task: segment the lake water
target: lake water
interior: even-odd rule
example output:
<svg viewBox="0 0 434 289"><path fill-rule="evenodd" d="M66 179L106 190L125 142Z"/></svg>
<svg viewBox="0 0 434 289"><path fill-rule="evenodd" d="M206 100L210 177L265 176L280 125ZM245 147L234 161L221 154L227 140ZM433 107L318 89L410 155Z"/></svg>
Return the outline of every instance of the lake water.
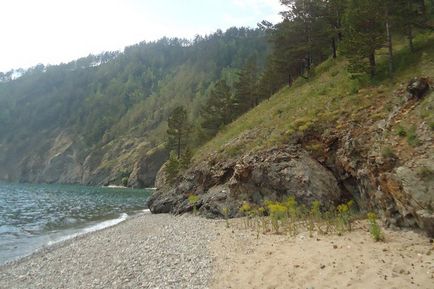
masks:
<svg viewBox="0 0 434 289"><path fill-rule="evenodd" d="M0 183L0 265L20 257L30 254L36 250L84 233L93 231L114 225L124 220L129 216L144 210L150 190L127 189L79 186L75 185L45 185L23 184L10 184Z"/></svg>

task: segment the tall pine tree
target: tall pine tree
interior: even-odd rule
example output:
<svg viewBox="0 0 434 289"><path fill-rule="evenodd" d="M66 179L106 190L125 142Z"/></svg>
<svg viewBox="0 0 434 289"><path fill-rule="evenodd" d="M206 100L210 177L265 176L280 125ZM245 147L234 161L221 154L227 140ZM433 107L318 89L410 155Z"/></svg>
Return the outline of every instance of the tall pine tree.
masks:
<svg viewBox="0 0 434 289"><path fill-rule="evenodd" d="M345 34L342 45L342 52L348 59L350 63L350 71L356 73L365 72L369 72L372 78L376 75L377 69L375 51L383 47L386 40L386 35L384 21L384 0L348 0L348 7L344 19L344 32Z"/></svg>
<svg viewBox="0 0 434 289"><path fill-rule="evenodd" d="M181 155L187 147L190 130L190 126L186 109L182 106L178 106L173 110L168 119L168 128L167 133L168 137L167 144L167 148L171 151L175 151L178 159L182 156Z"/></svg>

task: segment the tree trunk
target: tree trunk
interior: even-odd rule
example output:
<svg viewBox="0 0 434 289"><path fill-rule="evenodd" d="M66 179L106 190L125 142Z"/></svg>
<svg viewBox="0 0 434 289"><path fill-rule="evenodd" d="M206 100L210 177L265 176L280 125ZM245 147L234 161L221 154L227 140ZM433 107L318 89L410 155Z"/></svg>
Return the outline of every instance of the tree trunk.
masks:
<svg viewBox="0 0 434 289"><path fill-rule="evenodd" d="M337 58L337 54L336 41L335 36L334 38L333 36L331 44L332 46L332 55L335 60Z"/></svg>
<svg viewBox="0 0 434 289"><path fill-rule="evenodd" d="M177 153L178 159L180 159L181 153L181 133L179 133L178 136L177 149Z"/></svg>
<svg viewBox="0 0 434 289"><path fill-rule="evenodd" d="M409 44L410 51L413 52L414 52L413 35L413 29L410 18L406 21L408 22L407 27L407 36ZM411 5L411 0L407 0L407 7L408 11L411 11L412 3Z"/></svg>
<svg viewBox="0 0 434 289"><path fill-rule="evenodd" d="M407 33L409 34L407 35L408 39L409 47L411 52L414 52L415 51L414 47L413 38L413 29L411 24L408 24Z"/></svg>
<svg viewBox="0 0 434 289"><path fill-rule="evenodd" d="M370 72L371 78L374 78L376 74L376 64L375 55L375 51L374 51L370 53L369 58L370 68Z"/></svg>
<svg viewBox="0 0 434 289"><path fill-rule="evenodd" d="M388 8L386 4L385 16L386 22L387 45L388 47L388 67L389 77L392 77L393 75L393 54L392 37L390 28L389 13L389 6Z"/></svg>

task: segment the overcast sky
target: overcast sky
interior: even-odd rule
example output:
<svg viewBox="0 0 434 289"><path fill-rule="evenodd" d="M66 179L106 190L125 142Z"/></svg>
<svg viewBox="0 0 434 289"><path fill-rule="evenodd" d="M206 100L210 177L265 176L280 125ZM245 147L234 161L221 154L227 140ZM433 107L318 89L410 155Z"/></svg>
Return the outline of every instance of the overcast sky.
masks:
<svg viewBox="0 0 434 289"><path fill-rule="evenodd" d="M208 34L220 28L224 30L232 26L243 26L256 27L257 23L265 19L274 23L280 21L279 13L282 9L278 0L0 0L0 71L7 71L13 68L28 68L39 63L48 64L57 64L61 62L67 62L77 58L106 51L121 50L126 46L143 41L155 40L164 36L192 38L197 34Z"/></svg>

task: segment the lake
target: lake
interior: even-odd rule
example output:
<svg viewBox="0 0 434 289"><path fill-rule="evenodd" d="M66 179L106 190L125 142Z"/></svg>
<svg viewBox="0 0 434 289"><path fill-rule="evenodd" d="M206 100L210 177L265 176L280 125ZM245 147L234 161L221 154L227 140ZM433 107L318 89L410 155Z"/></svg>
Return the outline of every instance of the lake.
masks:
<svg viewBox="0 0 434 289"><path fill-rule="evenodd" d="M28 255L43 247L89 232L94 231L120 223L129 217L146 209L146 201L152 190L146 189L112 188L104 187L90 187L78 185L51 185L29 184L14 184L0 183L0 264Z"/></svg>

